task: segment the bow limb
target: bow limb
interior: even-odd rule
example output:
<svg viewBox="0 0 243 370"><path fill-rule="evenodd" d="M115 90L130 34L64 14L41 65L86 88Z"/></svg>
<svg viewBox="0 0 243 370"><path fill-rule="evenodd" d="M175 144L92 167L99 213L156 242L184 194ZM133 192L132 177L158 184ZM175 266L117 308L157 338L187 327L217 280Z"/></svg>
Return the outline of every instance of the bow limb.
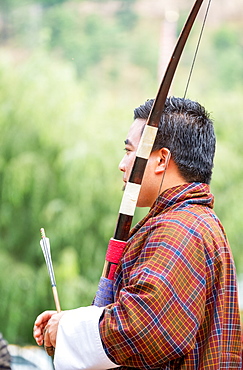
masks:
<svg viewBox="0 0 243 370"><path fill-rule="evenodd" d="M122 253L128 239L131 226L140 190L144 172L149 157L156 137L160 120L168 93L178 64L182 53L191 30L197 15L204 0L196 0L178 39L159 89L139 143L134 164L122 198L119 214L114 236L109 243L102 276L105 280L105 286L104 291L109 284L108 290L113 290L108 280L112 281L117 264L122 255ZM96 301L93 303L99 305L104 305L104 302L101 303ZM101 287L96 294L99 295L99 291L104 289ZM111 302L112 300L108 300L106 304Z"/></svg>

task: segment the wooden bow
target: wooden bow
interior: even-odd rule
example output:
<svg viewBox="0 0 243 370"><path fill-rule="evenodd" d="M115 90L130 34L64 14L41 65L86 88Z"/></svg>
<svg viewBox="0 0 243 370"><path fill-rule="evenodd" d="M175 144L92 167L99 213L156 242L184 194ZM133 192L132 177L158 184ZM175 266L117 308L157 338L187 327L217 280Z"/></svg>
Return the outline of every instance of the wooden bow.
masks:
<svg viewBox="0 0 243 370"><path fill-rule="evenodd" d="M157 134L159 124L169 90L178 64L185 45L197 15L204 0L196 0L182 31L179 37L173 53L160 86L141 138L138 147L134 164L122 198L119 214L114 236L110 241L108 247L103 271L97 294L95 299L94 304L99 306L103 306L112 302L112 297L108 298L109 292L105 291L108 289L112 296L112 285L109 283L113 280L116 267L121 257L128 238L140 190L144 172L149 157Z"/></svg>

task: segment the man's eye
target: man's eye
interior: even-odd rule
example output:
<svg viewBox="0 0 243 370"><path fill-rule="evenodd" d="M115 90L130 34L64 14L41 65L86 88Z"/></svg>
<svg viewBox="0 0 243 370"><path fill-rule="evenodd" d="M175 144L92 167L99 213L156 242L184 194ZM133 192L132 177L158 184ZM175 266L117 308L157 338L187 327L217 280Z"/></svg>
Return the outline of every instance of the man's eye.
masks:
<svg viewBox="0 0 243 370"><path fill-rule="evenodd" d="M127 154L131 152L132 151L128 148L124 148L124 149Z"/></svg>

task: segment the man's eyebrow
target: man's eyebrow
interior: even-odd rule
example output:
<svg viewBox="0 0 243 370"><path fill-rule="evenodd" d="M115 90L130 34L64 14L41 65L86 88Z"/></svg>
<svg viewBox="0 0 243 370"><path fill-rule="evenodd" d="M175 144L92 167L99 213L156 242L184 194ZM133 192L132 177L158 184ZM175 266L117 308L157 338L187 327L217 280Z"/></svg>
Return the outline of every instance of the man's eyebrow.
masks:
<svg viewBox="0 0 243 370"><path fill-rule="evenodd" d="M132 146L132 144L130 140L128 139L127 139L124 141L125 145L129 145Z"/></svg>

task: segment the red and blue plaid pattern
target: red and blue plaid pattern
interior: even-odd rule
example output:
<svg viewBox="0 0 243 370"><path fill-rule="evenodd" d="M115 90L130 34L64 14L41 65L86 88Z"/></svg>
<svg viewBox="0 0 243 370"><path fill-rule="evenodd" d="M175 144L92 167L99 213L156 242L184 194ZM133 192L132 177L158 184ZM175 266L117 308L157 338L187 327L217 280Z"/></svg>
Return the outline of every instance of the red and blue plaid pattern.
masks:
<svg viewBox="0 0 243 370"><path fill-rule="evenodd" d="M100 326L100 331L103 344L108 357L114 362L122 366L122 369L193 369L241 369L241 333L235 268L230 248L223 228L213 210L213 197L207 184L192 183L166 190L146 217L133 229L115 276L114 291L115 302L106 307Z"/></svg>

